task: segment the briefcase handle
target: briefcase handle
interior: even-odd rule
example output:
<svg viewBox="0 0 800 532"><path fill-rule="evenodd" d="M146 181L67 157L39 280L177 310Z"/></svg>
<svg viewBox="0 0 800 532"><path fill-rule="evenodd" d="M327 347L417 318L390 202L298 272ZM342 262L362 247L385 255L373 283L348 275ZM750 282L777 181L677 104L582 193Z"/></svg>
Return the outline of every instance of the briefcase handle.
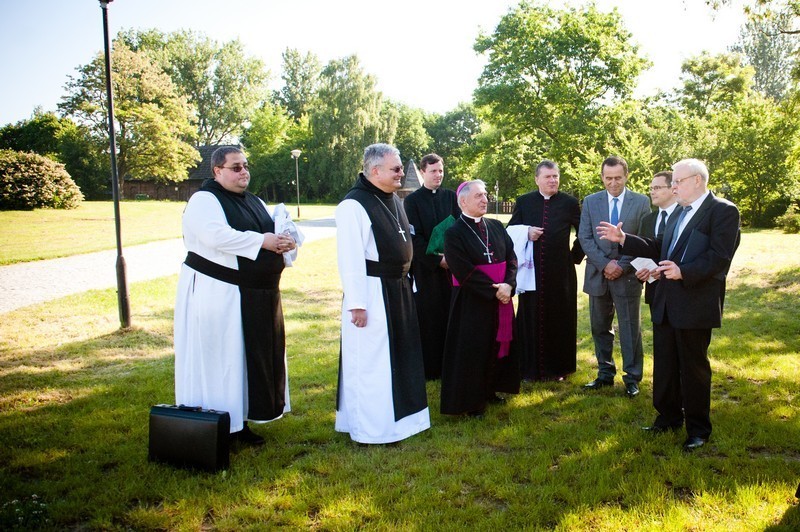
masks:
<svg viewBox="0 0 800 532"><path fill-rule="evenodd" d="M157 407L176 408L183 411L200 412L204 409L200 406L177 405L163 404L158 404ZM207 412L212 413L220 413L223 411L218 411L210 408Z"/></svg>

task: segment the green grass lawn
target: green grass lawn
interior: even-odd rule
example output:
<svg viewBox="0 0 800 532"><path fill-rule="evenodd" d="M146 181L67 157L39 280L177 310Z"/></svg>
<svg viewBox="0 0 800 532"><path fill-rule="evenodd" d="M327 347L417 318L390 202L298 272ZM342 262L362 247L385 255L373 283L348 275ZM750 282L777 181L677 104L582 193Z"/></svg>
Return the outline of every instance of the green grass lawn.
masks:
<svg viewBox="0 0 800 532"><path fill-rule="evenodd" d="M31 211L0 211L0 265L60 257L116 248L116 234L113 203L109 201L99 202L84 202L75 210L38 209ZM123 247L155 241L181 237L181 218L186 202L152 201L122 201L120 205L121 233ZM301 205L302 220L332 216L334 205ZM296 205L287 207L294 218Z"/></svg>
<svg viewBox="0 0 800 532"><path fill-rule="evenodd" d="M793 495L800 478L800 328L796 309L800 292L800 236L762 230L745 234L730 278L723 329L715 331L711 349L713 376L712 419L714 430L710 443L692 455L679 451L684 434L649 435L639 429L653 421L651 336L645 323L645 377L642 394L634 400L625 399L621 386L585 394L579 387L595 376L586 297L579 298L579 370L567 383L527 384L505 404L491 407L482 421L439 415L439 383L428 383L432 429L393 446L360 446L333 430L341 299L332 238L305 245L295 268L286 271L282 283L287 330L292 413L272 424L255 428L268 442L262 449L243 448L232 454L230 470L214 474L179 470L147 461L148 411L151 404L173 401L172 313L176 281L175 276L130 286L133 329L119 332L115 290L94 291L0 315L0 528L226 530L256 529L373 530L799 530L800 512Z"/></svg>

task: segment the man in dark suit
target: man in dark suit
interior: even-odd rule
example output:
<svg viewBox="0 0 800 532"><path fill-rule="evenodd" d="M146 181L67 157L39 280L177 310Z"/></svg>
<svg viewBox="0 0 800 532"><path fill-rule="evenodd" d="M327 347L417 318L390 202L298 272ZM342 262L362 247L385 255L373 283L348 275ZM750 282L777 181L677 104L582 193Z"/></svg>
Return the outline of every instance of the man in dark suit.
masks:
<svg viewBox="0 0 800 532"><path fill-rule="evenodd" d="M639 235L645 238L662 236L667 224L672 217L677 215L681 209L678 205L672 189L672 171L663 171L655 174L649 187L652 206L658 208L643 219ZM634 273L638 279L644 283L644 298L647 305L651 304L657 280L648 282L652 275L647 268L641 268Z"/></svg>
<svg viewBox="0 0 800 532"><path fill-rule="evenodd" d="M605 190L590 195L584 198L578 235L578 239L587 259L583 289L589 296L590 320L598 367L597 378L585 385L586 389L593 390L613 385L616 372L613 356L614 333L612 327L613 319L616 312L619 332L624 374L625 392L630 399L639 395L639 386L643 373L643 355L640 314L640 304L642 285L636 278L634 269L630 262L634 257L621 253L617 244L598 238L594 230L601 221L617 223L622 222L627 231L638 234L642 220L650 211L648 197L626 189L628 173L627 163L620 157L612 156L604 160L601 166L601 175Z"/></svg>
<svg viewBox="0 0 800 532"><path fill-rule="evenodd" d="M704 163L696 159L686 159L675 164L672 187L683 210L675 220L668 224L662 238L644 238L622 232L622 224L600 223L596 231L601 239L619 243L624 253L652 258L659 261L656 272L661 278L654 292L651 308L654 344L654 383L653 402L658 414L653 425L644 429L655 432L679 429L685 422L687 437L683 445L684 451L692 451L704 445L711 435L710 407L711 370L707 354L713 328L720 328L725 291L726 277L740 238L740 216L737 207L729 201L717 197L708 190L708 170Z"/></svg>

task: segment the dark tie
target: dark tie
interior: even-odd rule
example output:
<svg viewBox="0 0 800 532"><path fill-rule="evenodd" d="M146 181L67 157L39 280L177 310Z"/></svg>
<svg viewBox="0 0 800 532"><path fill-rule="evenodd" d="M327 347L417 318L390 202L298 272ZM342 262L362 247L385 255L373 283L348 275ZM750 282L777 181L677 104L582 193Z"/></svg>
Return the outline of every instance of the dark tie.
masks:
<svg viewBox="0 0 800 532"><path fill-rule="evenodd" d="M674 249L680 234L680 227L686 214L693 209L691 205L683 208L675 225L671 243L668 252L667 257L671 255Z"/></svg>
<svg viewBox="0 0 800 532"><path fill-rule="evenodd" d="M619 200L617 199L619 198L612 198L613 204L611 212L610 223L613 225L617 225L619 221L619 214L617 205Z"/></svg>
<svg viewBox="0 0 800 532"><path fill-rule="evenodd" d="M661 237L663 234L665 229L667 217L667 212L665 211L661 211L661 218L656 231L656 237Z"/></svg>

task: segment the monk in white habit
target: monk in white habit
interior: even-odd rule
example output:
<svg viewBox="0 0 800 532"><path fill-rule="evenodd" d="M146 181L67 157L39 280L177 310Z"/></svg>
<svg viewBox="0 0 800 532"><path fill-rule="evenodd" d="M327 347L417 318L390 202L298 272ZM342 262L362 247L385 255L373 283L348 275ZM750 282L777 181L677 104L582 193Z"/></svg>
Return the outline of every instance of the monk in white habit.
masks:
<svg viewBox="0 0 800 532"><path fill-rule="evenodd" d="M344 295L342 304L340 365L335 426L336 431L348 433L352 440L364 444L384 444L402 440L430 428L421 342L412 290L408 276L412 257L412 243L409 225L403 208L394 192L400 188L404 174L398 150L386 144L375 144L367 147L364 154L363 171L336 210L338 265Z"/></svg>
<svg viewBox="0 0 800 532"><path fill-rule="evenodd" d="M212 155L211 167L213 174L189 200L183 215L183 236L188 255L180 271L174 321L176 403L229 412L232 439L246 444L261 445L265 439L250 430L246 421L261 423L279 419L289 408L284 326L279 286L286 253L294 254L297 242L303 239L291 223L291 229L276 231L276 223L263 200L246 191L250 178L246 157L240 149L230 146L217 149Z"/></svg>

